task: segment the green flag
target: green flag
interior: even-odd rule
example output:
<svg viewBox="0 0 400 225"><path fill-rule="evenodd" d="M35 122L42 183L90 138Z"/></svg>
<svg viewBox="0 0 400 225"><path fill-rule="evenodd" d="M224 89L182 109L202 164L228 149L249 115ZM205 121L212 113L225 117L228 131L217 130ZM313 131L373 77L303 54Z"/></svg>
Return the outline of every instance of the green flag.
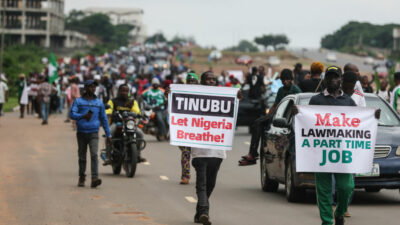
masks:
<svg viewBox="0 0 400 225"><path fill-rule="evenodd" d="M58 79L57 66L57 62L55 57L53 53L51 51L50 56L49 65L48 69L49 75L49 83L52 83Z"/></svg>

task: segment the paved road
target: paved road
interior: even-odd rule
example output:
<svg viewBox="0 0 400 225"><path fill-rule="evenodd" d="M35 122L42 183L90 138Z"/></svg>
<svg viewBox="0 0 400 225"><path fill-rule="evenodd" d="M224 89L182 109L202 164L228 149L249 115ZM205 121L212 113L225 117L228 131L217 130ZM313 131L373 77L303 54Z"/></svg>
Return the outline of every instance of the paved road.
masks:
<svg viewBox="0 0 400 225"><path fill-rule="evenodd" d="M350 62L358 66L359 70L363 73L373 73L373 70L371 65L364 65L364 57L357 56L349 54L337 52L335 52L337 58L337 62L327 62L326 57L328 51L324 49L320 51L316 49L307 49L307 51L303 51L300 49L295 49L291 50L291 53L299 57L303 57L308 58L312 60L317 60L325 63L339 66L343 66L348 63ZM384 63L381 61L376 60L378 61L375 62L380 63Z"/></svg>
<svg viewBox="0 0 400 225"><path fill-rule="evenodd" d="M188 225L193 224L192 220L195 209L195 187L192 179L190 185L184 186L178 184L180 176L179 149L157 141L153 137L148 137L148 146L143 155L150 161L149 165L140 165L135 178L131 179L122 176L112 176L110 167L100 167L100 174L104 184L97 189L77 188L77 146L74 133L70 125L63 123L64 116L51 117L49 126L41 126L38 119L30 117L20 120L15 113L0 118L0 224L49 225L68 224L79 225L83 224L104 225L114 224L157 225L161 224L178 225ZM284 225L302 224L306 225L320 224L318 211L315 202L315 193L310 191L304 203L287 203L282 185L277 193L263 193L260 188L258 166L239 168L236 162L248 147L249 136L244 128L239 128L235 140L234 150L228 154L228 159L223 162L215 191L211 200L211 216L213 224L232 225L256 225L261 224ZM374 224L397 225L400 205L399 190L386 190L374 194L357 191L354 202L350 209L353 217L347 220L346 224L359 225L370 225Z"/></svg>

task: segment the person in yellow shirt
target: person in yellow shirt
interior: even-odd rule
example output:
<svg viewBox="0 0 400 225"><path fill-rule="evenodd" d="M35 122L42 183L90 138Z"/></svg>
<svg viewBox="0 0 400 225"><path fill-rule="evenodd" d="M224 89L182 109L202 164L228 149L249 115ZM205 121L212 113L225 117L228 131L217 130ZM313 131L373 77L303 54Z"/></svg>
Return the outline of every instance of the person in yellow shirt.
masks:
<svg viewBox="0 0 400 225"><path fill-rule="evenodd" d="M114 111L121 111L119 112L126 111L133 112L139 115L141 114L141 112L137 101L129 98L129 86L125 84L123 84L119 86L118 92L118 96L115 98L108 101L109 108L106 111L110 125L110 130L112 137L113 135L114 137L117 126L115 122L114 124L112 120L112 115ZM111 164L111 149L108 145L106 149L107 153L107 159L105 163L102 165L107 165ZM143 133L138 129L136 135L138 140L139 139L143 139ZM140 154L141 151L139 151L139 158L139 162L145 162L146 160L147 159L141 157ZM138 149L140 149L140 142L138 142Z"/></svg>

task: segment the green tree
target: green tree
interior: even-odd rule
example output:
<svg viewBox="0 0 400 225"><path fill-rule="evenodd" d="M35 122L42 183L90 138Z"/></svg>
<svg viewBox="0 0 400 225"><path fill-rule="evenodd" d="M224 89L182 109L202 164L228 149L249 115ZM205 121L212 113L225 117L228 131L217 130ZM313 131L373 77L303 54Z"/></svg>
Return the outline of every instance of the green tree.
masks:
<svg viewBox="0 0 400 225"><path fill-rule="evenodd" d="M368 23L363 23L352 21L343 26L338 30L331 34L324 36L321 40L321 46L325 48L331 49L344 50L350 50L354 48L360 49L364 46L380 48L392 48L393 44L393 28L400 27L400 25L396 24L376 25Z"/></svg>
<svg viewBox="0 0 400 225"><path fill-rule="evenodd" d="M169 43L172 44L178 44L185 43L189 42L193 44L196 44L196 42L194 38L195 37L188 37L175 35Z"/></svg>
<svg viewBox="0 0 400 225"><path fill-rule="evenodd" d="M130 31L132 31L134 27L132 25L126 24L115 25L115 33L112 39L113 43L117 43L116 44L118 47L123 46L127 46L129 43L130 35Z"/></svg>
<svg viewBox="0 0 400 225"><path fill-rule="evenodd" d="M163 42L167 42L167 40L163 34L164 33L157 33L151 36L146 39L146 43L152 43Z"/></svg>
<svg viewBox="0 0 400 225"><path fill-rule="evenodd" d="M270 35L265 35L258 37L257 36L254 40L254 42L265 47L272 46L275 48L273 49L277 49L278 46L284 46L288 44L289 44L289 40L286 35L282 34L275 35L273 34L268 34Z"/></svg>
<svg viewBox="0 0 400 225"><path fill-rule="evenodd" d="M4 52L4 58L3 63L4 73L7 75L8 79L11 83L17 80L19 74L24 73L26 76L30 73L35 72L41 72L44 66L41 62L42 57L48 57L49 53L43 48L37 46L33 44L27 45L15 45L7 46ZM11 86L11 92L13 95L16 91L16 87Z"/></svg>
<svg viewBox="0 0 400 225"><path fill-rule="evenodd" d="M238 45L227 49L225 49L231 51L248 52L257 52L259 51L257 47L252 43L246 40L241 40Z"/></svg>

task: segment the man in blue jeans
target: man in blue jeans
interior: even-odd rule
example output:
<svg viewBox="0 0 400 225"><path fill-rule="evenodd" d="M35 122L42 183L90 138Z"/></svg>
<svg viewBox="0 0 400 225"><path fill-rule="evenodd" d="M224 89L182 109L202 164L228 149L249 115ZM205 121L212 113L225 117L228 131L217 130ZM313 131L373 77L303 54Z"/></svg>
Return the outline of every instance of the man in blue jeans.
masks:
<svg viewBox="0 0 400 225"><path fill-rule="evenodd" d="M47 125L48 123L48 118L50 111L50 103L51 95L57 91L55 87L52 85L47 82L49 82L49 78L48 77L44 78L42 76L41 81L42 82L38 87L38 94L41 101L41 110L42 120L42 125Z"/></svg>
<svg viewBox="0 0 400 225"><path fill-rule="evenodd" d="M90 149L91 161L91 174L92 178L91 187L94 188L100 185L102 181L98 177L98 145L99 137L98 132L101 124L106 134L108 144L111 144L111 136L105 109L103 102L96 97L94 93L96 89L96 84L93 80L89 80L84 83L85 87L83 96L75 100L72 105L69 115L72 120L76 120L79 163L79 179L78 186L82 188L85 184L85 180L87 145Z"/></svg>

